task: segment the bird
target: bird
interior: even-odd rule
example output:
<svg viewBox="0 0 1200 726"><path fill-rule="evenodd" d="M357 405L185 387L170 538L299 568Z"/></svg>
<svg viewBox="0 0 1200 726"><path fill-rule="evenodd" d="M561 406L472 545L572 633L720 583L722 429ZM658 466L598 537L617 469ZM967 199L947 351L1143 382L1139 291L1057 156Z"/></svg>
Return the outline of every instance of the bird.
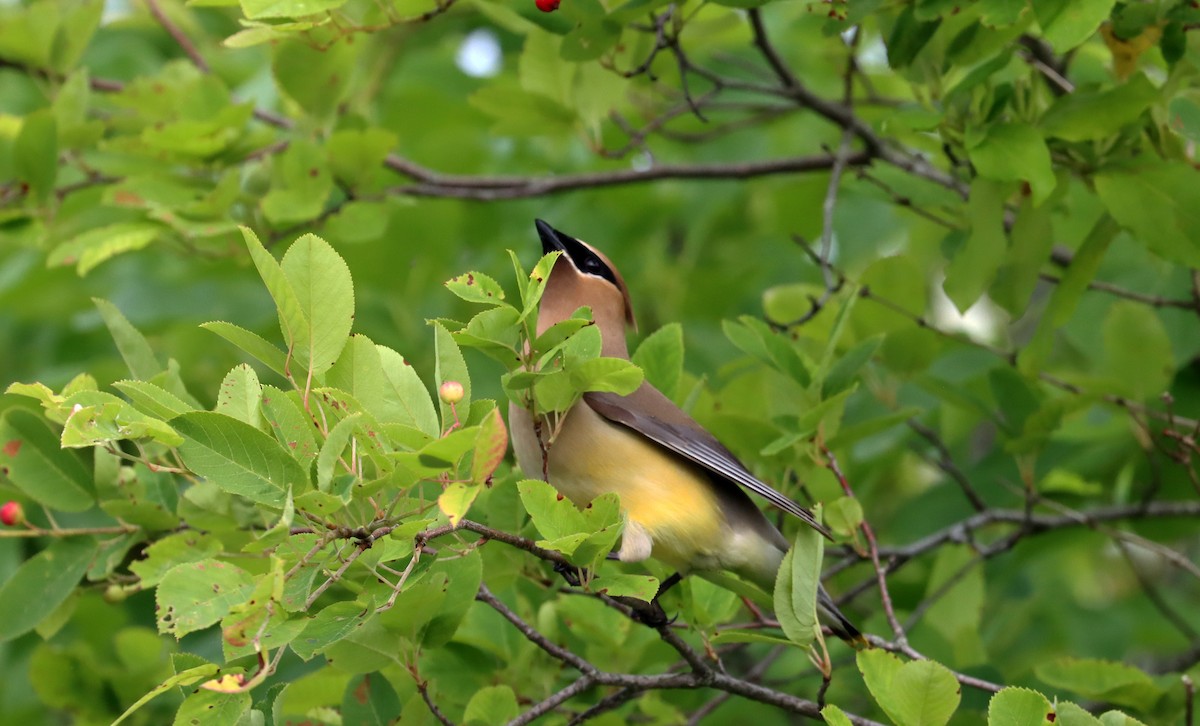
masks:
<svg viewBox="0 0 1200 726"><path fill-rule="evenodd" d="M647 381L631 393L587 392L565 413L552 442L545 441L550 426L536 425L532 414L516 402L510 403L510 430L519 467L530 477L547 481L580 508L607 492L618 492L625 524L615 559L634 563L653 557L678 571L663 586L685 574L731 572L770 592L790 543L748 495L752 492L830 538L830 534L809 511L752 474L718 439ZM618 269L601 251L539 219L534 222L544 253L560 252L547 279L537 315L537 335L586 306L601 333L601 356L629 359L625 328L635 322L629 291ZM821 585L816 609L834 634L859 648L867 643L860 631L841 613Z"/></svg>

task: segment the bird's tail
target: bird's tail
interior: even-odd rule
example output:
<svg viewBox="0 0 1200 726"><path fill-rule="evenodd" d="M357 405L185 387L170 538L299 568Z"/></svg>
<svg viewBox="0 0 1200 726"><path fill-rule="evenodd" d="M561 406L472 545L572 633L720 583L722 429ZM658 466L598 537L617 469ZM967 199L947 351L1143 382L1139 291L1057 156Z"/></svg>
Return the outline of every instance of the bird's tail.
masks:
<svg viewBox="0 0 1200 726"><path fill-rule="evenodd" d="M857 650L871 647L866 638L846 617L837 607L823 586L819 586L818 590L817 609L824 622L836 636L845 641Z"/></svg>

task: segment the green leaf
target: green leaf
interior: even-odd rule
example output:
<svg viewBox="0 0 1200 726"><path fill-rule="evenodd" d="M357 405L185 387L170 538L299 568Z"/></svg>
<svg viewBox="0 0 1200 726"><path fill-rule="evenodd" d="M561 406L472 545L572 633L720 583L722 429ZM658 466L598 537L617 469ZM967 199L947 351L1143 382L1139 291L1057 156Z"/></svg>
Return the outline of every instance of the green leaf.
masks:
<svg viewBox="0 0 1200 726"><path fill-rule="evenodd" d="M176 430L186 439L179 447L180 456L190 469L227 492L245 497L255 502L277 508L282 507L287 491L301 492L308 488L308 476L298 462L271 437L259 430L237 419L216 412L191 412L174 419Z"/></svg>
<svg viewBox="0 0 1200 726"><path fill-rule="evenodd" d="M888 64L892 69L900 69L911 65L921 51L928 43L940 25L942 19L928 20L918 20L915 14L915 5L906 5L897 19L886 44Z"/></svg>
<svg viewBox="0 0 1200 726"><path fill-rule="evenodd" d="M1041 134L1030 125L1019 123L1002 123L987 127L985 136L968 150L971 162L982 177L996 181L1009 182L1023 181L1029 184L1034 206L1038 206L1050 196L1057 183L1051 162L1050 152Z"/></svg>
<svg viewBox="0 0 1200 726"><path fill-rule="evenodd" d="M470 507L483 488L476 484L468 484L460 482L453 482L438 496L438 507L447 517L451 525L456 526L466 515Z"/></svg>
<svg viewBox="0 0 1200 726"><path fill-rule="evenodd" d="M235 418L256 428L260 428L260 407L262 395L262 387L254 370L245 363L233 368L225 377L220 386L217 403L214 411Z"/></svg>
<svg viewBox="0 0 1200 726"><path fill-rule="evenodd" d="M320 450L317 460L317 489L321 492L328 492L340 459L344 451L357 431L363 417L363 413L355 413L339 421L329 432Z"/></svg>
<svg viewBox="0 0 1200 726"><path fill-rule="evenodd" d="M1143 112L1159 98L1159 92L1145 75L1139 73L1125 83L1113 89L1101 91L1077 91L1060 97L1042 116L1041 124L1046 135L1074 142L1100 140L1110 137L1140 118Z"/></svg>
<svg viewBox="0 0 1200 726"><path fill-rule="evenodd" d="M1169 105L1168 126L1179 135L1193 142L1200 142L1200 104L1192 97L1180 95L1172 99Z"/></svg>
<svg viewBox="0 0 1200 726"><path fill-rule="evenodd" d="M373 616L373 609L356 602L344 601L331 604L324 608L309 620L303 631L291 643L292 650L304 660L310 660L313 656L348 636Z"/></svg>
<svg viewBox="0 0 1200 726"><path fill-rule="evenodd" d="M572 385L579 391L591 391L612 392L621 395L628 395L638 388L644 380L644 375L641 369L629 361L621 358L597 358L584 361L568 370Z"/></svg>
<svg viewBox="0 0 1200 726"><path fill-rule="evenodd" d="M328 168L326 152L314 143L304 140L293 140L284 152L272 158L272 185L260 203L264 215L275 228L293 225L315 219L325 210L325 204L334 186L332 176ZM300 285L294 282L297 286L297 293L303 295Z"/></svg>
<svg viewBox="0 0 1200 726"><path fill-rule="evenodd" d="M644 339L631 357L632 362L640 367L644 372L646 380L671 399L675 399L683 373L684 349L682 326L677 323L670 323L662 327Z"/></svg>
<svg viewBox="0 0 1200 726"><path fill-rule="evenodd" d="M481 554L477 551L472 551L463 556L451 559L443 558L436 561L430 568L430 576L435 580L444 575L447 583L440 588L445 595L422 634L420 643L423 648L434 649L449 643L472 606L482 581L483 563Z"/></svg>
<svg viewBox="0 0 1200 726"><path fill-rule="evenodd" d="M265 421L275 435L277 441L291 453L306 472L319 451L314 431L315 427L311 419L304 412L297 392L286 392L271 386L264 386L262 396L262 410Z"/></svg>
<svg viewBox="0 0 1200 726"><path fill-rule="evenodd" d="M439 388L442 383L449 381L457 381L463 386L464 394L462 400L456 404L457 411L469 411L471 403L471 384L468 370L460 349L447 329L440 322L434 322L435 338L435 383ZM455 419L449 404L439 399L441 426L443 431L448 429Z"/></svg>
<svg viewBox="0 0 1200 726"><path fill-rule="evenodd" d="M116 306L105 300L98 298L92 298L96 305L117 346L120 353L134 378L140 380L148 380L164 370L143 335L130 323Z"/></svg>
<svg viewBox="0 0 1200 726"><path fill-rule="evenodd" d="M858 376L859 372L873 357L883 341L882 337L878 336L865 340L844 353L829 370L825 377L821 387L821 398L828 398L836 395L850 387Z"/></svg>
<svg viewBox="0 0 1200 726"><path fill-rule="evenodd" d="M6 471L6 478L24 493L39 503L56 510L78 512L89 509L96 501L91 477L76 454L62 449L57 436L40 417L25 409L11 408L0 419L0 466Z"/></svg>
<svg viewBox="0 0 1200 726"><path fill-rule="evenodd" d="M181 414L195 409L191 404L182 400L169 391L153 383L136 380L116 381L113 386L126 395L135 407L149 415L167 421Z"/></svg>
<svg viewBox="0 0 1200 726"><path fill-rule="evenodd" d="M304 328L296 333L292 354L300 365L311 370L314 375L324 373L337 359L348 339L352 326L355 308L353 286L349 269L345 262L329 244L315 235L307 234L295 241L285 254L280 266L292 289L304 322Z"/></svg>
<svg viewBox="0 0 1200 726"><path fill-rule="evenodd" d="M464 723L468 726L500 726L515 718L520 712L515 693L512 688L506 685L484 687L476 692L467 705L464 716Z"/></svg>
<svg viewBox="0 0 1200 726"><path fill-rule="evenodd" d="M902 721L897 708L892 687L892 683L904 664L898 657L888 652L876 649L856 651L856 663L872 696L892 721L902 726L909 726Z"/></svg>
<svg viewBox="0 0 1200 726"><path fill-rule="evenodd" d="M13 171L19 181L28 184L37 200L44 202L53 195L58 169L57 123L51 109L42 109L29 114L25 117L16 136L12 154Z"/></svg>
<svg viewBox="0 0 1200 726"><path fill-rule="evenodd" d="M498 408L493 408L480 423L480 429L473 454L471 480L478 484L487 483L507 453L508 447L508 433Z"/></svg>
<svg viewBox="0 0 1200 726"><path fill-rule="evenodd" d="M823 515L824 522L833 532L846 537L853 537L857 531L863 520L863 510L861 505L855 497L844 496L825 504Z"/></svg>
<svg viewBox="0 0 1200 726"><path fill-rule="evenodd" d="M113 722L110 726L117 726L140 708L158 696L178 688L184 688L193 684L210 679L218 673L219 667L214 664L203 664L182 671L167 678L136 701Z"/></svg>
<svg viewBox="0 0 1200 726"><path fill-rule="evenodd" d="M827 726L852 726L852 723L845 713L838 707L832 704L828 704L821 709L821 714Z"/></svg>
<svg viewBox="0 0 1200 726"><path fill-rule="evenodd" d="M348 683L342 700L341 719L341 726L389 726L396 722L396 716L402 712L402 705L395 691L385 677L379 672L356 677Z"/></svg>
<svg viewBox="0 0 1200 726"><path fill-rule="evenodd" d="M1174 375L1175 367L1170 338L1159 315L1151 307L1132 301L1122 300L1116 302L1110 307L1103 324L1104 347L1103 368L1113 387L1124 395L1137 399L1156 397L1165 391Z"/></svg>
<svg viewBox="0 0 1200 726"><path fill-rule="evenodd" d="M1119 229L1113 218L1102 214L1073 258L1071 264L1054 290L1033 339L1018 355L1018 365L1022 372L1031 373L1039 371L1053 341L1054 332L1068 321L1075 310L1080 298L1094 277L1104 255Z"/></svg>
<svg viewBox="0 0 1200 726"><path fill-rule="evenodd" d="M294 18L321 13L335 9L345 4L346 0L238 0L246 17L253 20L269 18Z"/></svg>
<svg viewBox="0 0 1200 726"><path fill-rule="evenodd" d="M976 179L972 184L966 212L971 222L971 231L963 245L954 256L947 269L944 290L960 312L964 312L978 300L988 286L1006 255L1008 242L1004 232L1004 206L1006 198L1005 185L986 179Z"/></svg>
<svg viewBox="0 0 1200 726"><path fill-rule="evenodd" d="M1131 665L1110 661L1064 657L1036 665L1034 671L1038 678L1049 685L1071 691L1091 700L1098 700L1131 707L1146 712L1150 711L1165 693L1146 673Z"/></svg>
<svg viewBox="0 0 1200 726"><path fill-rule="evenodd" d="M210 534L192 531L185 531L164 536L147 547L142 558L130 564L129 569L140 578L142 587L148 589L157 585L166 573L178 565L205 560L222 552L224 546L216 537Z"/></svg>
<svg viewBox="0 0 1200 726"><path fill-rule="evenodd" d="M988 726L1036 726L1040 724L1054 724L1055 710L1043 694L1029 689L1013 687L1008 687L995 694L991 699L988 706Z"/></svg>
<svg viewBox="0 0 1200 726"><path fill-rule="evenodd" d="M252 703L251 693L222 693L201 689L188 696L180 707L173 722L173 726L191 726L200 723L210 726L239 726L249 714Z"/></svg>
<svg viewBox="0 0 1200 726"><path fill-rule="evenodd" d="M1097 192L1112 216L1150 250L1164 259L1191 267L1200 266L1200 247L1195 241L1200 238L1200 187L1194 184L1195 170L1184 161L1146 162L1130 166L1117 167L1098 173L1095 179Z"/></svg>
<svg viewBox="0 0 1200 726"><path fill-rule="evenodd" d="M1095 33L1103 21L1107 20L1116 0L1039 0L1032 5L1037 20L1043 31L1043 38L1052 45L1057 53L1062 54L1080 45Z"/></svg>
<svg viewBox="0 0 1200 726"><path fill-rule="evenodd" d="M505 293L502 287L493 278L478 272L469 272L446 281L444 284L450 291L460 298L468 302L493 305L504 304Z"/></svg>
<svg viewBox="0 0 1200 726"><path fill-rule="evenodd" d="M600 593L613 597L631 597L648 602L654 598L659 588L659 580L651 576L611 572L606 572L595 577L591 583L591 590Z"/></svg>
<svg viewBox="0 0 1200 726"><path fill-rule="evenodd" d="M57 540L46 549L22 563L0 587L0 642L8 641L31 630L46 618L51 616L59 605L63 603L79 584L97 552L97 543L93 537L70 537Z"/></svg>
<svg viewBox="0 0 1200 726"><path fill-rule="evenodd" d="M784 632L793 643L802 647L808 646L812 641L818 626L816 610L817 595L820 584L821 564L823 556L823 537L815 530L809 527L803 527L798 530L792 547L785 556L776 577L774 592L774 603L777 617Z"/></svg>
<svg viewBox="0 0 1200 726"><path fill-rule="evenodd" d="M163 576L156 590L158 632L180 638L189 633L204 629L218 622L227 615L233 607L242 604L253 592L256 582L255 577L241 568L215 559L206 559L177 565Z"/></svg>
<svg viewBox="0 0 1200 726"><path fill-rule="evenodd" d="M960 701L960 686L951 672L941 664L928 660L918 660L904 664L893 676L890 686L893 709L899 723L905 726L944 726L956 710Z"/></svg>
<svg viewBox="0 0 1200 726"><path fill-rule="evenodd" d="M351 187L372 186L384 171L383 163L389 151L397 146L398 139L396 134L381 128L341 129L332 134L325 146L328 153L330 166L335 177ZM354 205L360 209L363 205Z"/></svg>
<svg viewBox="0 0 1200 726"><path fill-rule="evenodd" d="M146 222L126 222L90 229L57 246L47 257L47 266L75 265L78 276L85 276L98 265L117 255L144 248L160 236L165 228L158 224Z"/></svg>
<svg viewBox="0 0 1200 726"><path fill-rule="evenodd" d="M968 546L943 547L938 552L926 586L925 601L931 603L924 622L942 635L953 648L956 664L963 666L976 664L987 660L980 636L985 594L984 572L981 561ZM936 595L937 601L931 601Z"/></svg>
<svg viewBox="0 0 1200 726"><path fill-rule="evenodd" d="M300 300L289 279L284 273L280 265L261 243L253 231L244 226L241 230L252 259L277 308L282 333L289 350L289 359L296 357L311 345L309 338L309 322L301 305Z"/></svg>
<svg viewBox="0 0 1200 726"><path fill-rule="evenodd" d="M385 396L390 400L394 399L397 406L404 411L404 415L398 417L399 422L413 427L431 436L438 435L438 422L437 413L428 390L411 365L398 352L383 346L378 346L381 364L385 375L390 385L390 389L385 389Z"/></svg>
<svg viewBox="0 0 1200 726"><path fill-rule="evenodd" d="M288 39L276 44L271 65L271 70L281 90L307 113L320 120L331 116L353 86L348 80L352 74L360 45L347 39L332 43L325 47L316 47L302 39ZM285 3L305 3L310 0L262 0L262 6L254 10L263 17L287 10ZM340 7L346 0L312 0L313 7L329 4Z"/></svg>
<svg viewBox="0 0 1200 726"><path fill-rule="evenodd" d="M236 346L241 350L268 366L268 368L281 376L285 376L287 361L286 354L257 334L240 327L231 323L220 321L206 322L200 326L220 336Z"/></svg>

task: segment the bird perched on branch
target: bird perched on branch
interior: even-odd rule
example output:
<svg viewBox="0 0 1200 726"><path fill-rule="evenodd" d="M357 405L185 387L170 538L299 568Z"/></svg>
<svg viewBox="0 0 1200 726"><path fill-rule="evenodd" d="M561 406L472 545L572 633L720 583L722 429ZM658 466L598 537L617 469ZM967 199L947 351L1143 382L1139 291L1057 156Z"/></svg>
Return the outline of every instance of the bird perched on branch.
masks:
<svg viewBox="0 0 1200 726"><path fill-rule="evenodd" d="M829 537L828 531L804 508L754 476L723 444L647 381L630 395L589 391L568 411L552 442L545 441L548 426L535 426L530 413L516 403L510 406L512 436L519 464L527 475L541 479L545 471L551 484L580 507L607 492L618 492L626 521L617 558L628 563L655 557L681 573L730 571L771 592L789 542L756 505L746 491L756 494ZM628 289L616 268L600 251L538 219L535 224L545 253L560 251L541 298L537 324L538 335L586 305L602 336L602 356L629 359L624 327L634 321ZM860 632L842 615L821 586L816 607L833 632L844 640L860 644L865 642Z"/></svg>

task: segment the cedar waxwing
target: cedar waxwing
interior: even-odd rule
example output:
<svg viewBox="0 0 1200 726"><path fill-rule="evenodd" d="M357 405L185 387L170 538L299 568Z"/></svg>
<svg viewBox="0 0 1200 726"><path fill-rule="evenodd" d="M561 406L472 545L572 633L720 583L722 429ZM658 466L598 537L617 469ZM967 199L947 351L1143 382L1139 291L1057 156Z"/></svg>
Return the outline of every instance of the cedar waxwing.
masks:
<svg viewBox="0 0 1200 726"><path fill-rule="evenodd" d="M780 565L790 543L746 494L747 489L829 536L809 511L758 479L710 433L647 381L627 397L607 392L588 392L568 411L553 442L543 447L536 437L549 426L534 427L529 411L510 403L511 431L519 465L529 477L543 478L544 462L552 485L580 507L606 492L618 492L626 522L617 556L623 562L638 562L652 556L683 573L729 570L772 593ZM604 255L587 244L536 220L544 252L561 251L548 279L539 308L537 331L539 335L583 306L589 307L602 337L602 356L629 359L624 326L634 322L628 291L619 272ZM860 644L865 642L860 632L842 615L821 586L817 602L818 610L838 637Z"/></svg>

